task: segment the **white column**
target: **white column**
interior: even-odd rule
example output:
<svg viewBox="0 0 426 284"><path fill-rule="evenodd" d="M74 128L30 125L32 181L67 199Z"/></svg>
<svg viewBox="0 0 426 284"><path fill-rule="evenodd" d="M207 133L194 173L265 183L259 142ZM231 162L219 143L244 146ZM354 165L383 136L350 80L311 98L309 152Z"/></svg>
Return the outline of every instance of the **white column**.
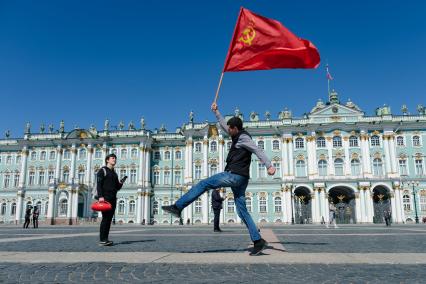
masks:
<svg viewBox="0 0 426 284"><path fill-rule="evenodd" d="M405 222L406 219L405 214L404 208L403 205L403 194L402 196L403 191L401 187L398 191L398 194L400 202L400 210L401 222Z"/></svg>
<svg viewBox="0 0 426 284"><path fill-rule="evenodd" d="M208 140L207 136L204 136L203 145L203 178L207 178L208 176Z"/></svg>
<svg viewBox="0 0 426 284"><path fill-rule="evenodd" d="M70 220L71 223L72 213L73 198L73 194L72 190L70 190L68 191L67 206L67 216L68 220Z"/></svg>
<svg viewBox="0 0 426 284"><path fill-rule="evenodd" d="M312 135L307 137L307 145L308 165L308 172L309 176L315 175L317 171L316 170L316 159L315 140L315 132L313 132Z"/></svg>
<svg viewBox="0 0 426 284"><path fill-rule="evenodd" d="M390 153L391 167L391 171L393 174L397 174L398 172L396 155L395 140L395 136L391 134L389 142Z"/></svg>
<svg viewBox="0 0 426 284"><path fill-rule="evenodd" d="M150 217L150 195L149 190L146 190L144 193L144 217L146 221L147 225L149 223L151 218Z"/></svg>
<svg viewBox="0 0 426 284"><path fill-rule="evenodd" d="M383 138L383 144L385 155L385 175L387 175L391 173L392 172L390 159L389 142L388 137L384 135Z"/></svg>
<svg viewBox="0 0 426 284"><path fill-rule="evenodd" d="M53 225L54 225L54 208L56 207L55 200L55 195L56 191L54 187L54 184L50 184L49 186L48 193L48 205L47 220L48 224Z"/></svg>
<svg viewBox="0 0 426 284"><path fill-rule="evenodd" d="M287 219L287 215L286 210L287 212L286 206L287 208L286 199L286 192L284 188L282 188L281 191L281 198L282 202L281 200L282 208L282 215L281 219L283 223L287 222L286 219Z"/></svg>
<svg viewBox="0 0 426 284"><path fill-rule="evenodd" d="M361 223L362 221L362 211L361 207L362 207L361 197L362 193L359 191L357 192L355 192L355 207L356 213L355 211L356 219L356 223Z"/></svg>
<svg viewBox="0 0 426 284"><path fill-rule="evenodd" d="M92 185L92 178L93 180L92 173L92 164L93 148L92 144L89 144L87 148L87 159L86 166L85 181L86 185L88 185L91 189Z"/></svg>
<svg viewBox="0 0 426 284"><path fill-rule="evenodd" d="M203 194L202 194L201 198L202 202L202 223L207 224L208 224L208 208L209 210L208 193L209 193L208 191Z"/></svg>
<svg viewBox="0 0 426 284"><path fill-rule="evenodd" d="M332 138L330 137L326 137L326 146L328 154L328 173L330 176L334 176L335 174L334 168L334 164L332 148ZM328 209L327 207L327 212L324 212L324 214L328 216Z"/></svg>
<svg viewBox="0 0 426 284"><path fill-rule="evenodd" d="M371 194L369 187L366 191L366 200L368 213L366 222L373 223L374 208L373 205L373 199L371 195Z"/></svg>
<svg viewBox="0 0 426 284"><path fill-rule="evenodd" d="M396 188L394 192L395 198L395 206L396 208L395 213L391 213L394 214L396 217L396 222L401 223L403 221L401 212L403 207L402 200L400 197L400 192L401 192L400 188Z"/></svg>
<svg viewBox="0 0 426 284"><path fill-rule="evenodd" d="M76 186L72 188L73 193L72 196L72 214L71 219L72 217L72 223L74 224L76 222L78 213L78 203L79 191L77 185Z"/></svg>
<svg viewBox="0 0 426 284"><path fill-rule="evenodd" d="M329 219L329 206L328 193L329 192L324 192L324 201L323 199L325 210L324 209L324 214L325 222L329 223L327 222L331 221ZM325 189L323 190L325 191Z"/></svg>
<svg viewBox="0 0 426 284"><path fill-rule="evenodd" d="M17 224L21 224L22 212L26 210L23 209L24 204L23 199L25 194L24 190L20 189L19 189L17 193L17 205L16 210L15 221Z"/></svg>
<svg viewBox="0 0 426 284"><path fill-rule="evenodd" d="M107 156L108 147L106 142L104 142L102 148L102 163L104 164L106 156Z"/></svg>
<svg viewBox="0 0 426 284"><path fill-rule="evenodd" d="M137 224L141 224L143 219L143 210L142 206L143 202L143 198L142 193L143 195L142 188L138 188L137 195L137 201L136 222Z"/></svg>
<svg viewBox="0 0 426 284"><path fill-rule="evenodd" d="M288 147L287 151L288 150L289 168L289 176L294 176L294 165L293 150L294 152L293 145L293 140L291 139L289 139Z"/></svg>
<svg viewBox="0 0 426 284"><path fill-rule="evenodd" d="M391 191L391 210L392 210L391 212L392 222L398 222L397 220L397 216L396 211L397 213L396 206L396 202L395 193L395 189L392 193Z"/></svg>
<svg viewBox="0 0 426 284"><path fill-rule="evenodd" d="M60 145L58 145L56 149L56 163L55 176L56 182L57 184L60 180L61 174L61 170L62 152L63 154L62 146ZM49 204L50 206L50 203Z"/></svg>
<svg viewBox="0 0 426 284"><path fill-rule="evenodd" d="M359 193L360 199L359 197L360 209L360 220L358 220L362 223L365 223L366 221L366 216L367 214L365 200L365 192L362 187L359 189Z"/></svg>
<svg viewBox="0 0 426 284"><path fill-rule="evenodd" d="M284 179L288 176L289 170L289 163L288 148L288 144L287 139L283 137L282 140L282 150L281 148L282 154L282 160L283 162L281 167L282 173L282 179Z"/></svg>
<svg viewBox="0 0 426 284"><path fill-rule="evenodd" d="M71 154L71 163L70 176L69 176L71 183L74 181L76 168L76 156L77 152L76 145L74 144L72 145Z"/></svg>
<svg viewBox="0 0 426 284"><path fill-rule="evenodd" d="M346 176L350 176L351 174L351 169L350 164L351 158L349 152L349 139L348 137L344 137L343 140L344 153L345 157L344 164L344 171Z"/></svg>
<svg viewBox="0 0 426 284"><path fill-rule="evenodd" d="M317 205L318 199L316 197L316 190L314 187L313 192L311 195L311 202L312 210L311 208L312 216L312 223L316 223L317 221L318 216L317 215L317 209L318 203Z"/></svg>
<svg viewBox="0 0 426 284"><path fill-rule="evenodd" d="M145 156L145 168L144 172L145 174L144 183L144 187L146 188L150 187L151 176L150 173L151 172L150 161L151 150L150 147L146 147Z"/></svg>
<svg viewBox="0 0 426 284"><path fill-rule="evenodd" d="M22 159L20 175L19 186L20 189L24 188L26 182L27 170L28 154L28 150L26 146L25 145L22 151Z"/></svg>
<svg viewBox="0 0 426 284"><path fill-rule="evenodd" d="M143 144L144 143L140 143L139 148L139 157L138 176L138 186L139 188L143 188L144 184L144 173L146 169L145 166L145 148Z"/></svg>
<svg viewBox="0 0 426 284"><path fill-rule="evenodd" d="M224 140L221 134L219 137L218 145L219 155L219 165L218 172L220 172L224 171Z"/></svg>
<svg viewBox="0 0 426 284"><path fill-rule="evenodd" d="M187 153L186 157L187 161L187 178L186 183L192 183L193 175L193 142L192 137L189 137L186 146L186 153Z"/></svg>
<svg viewBox="0 0 426 284"><path fill-rule="evenodd" d="M364 175L370 176L371 174L370 154L369 145L368 135L364 134L362 134L361 137L361 141L362 161L362 167Z"/></svg>
<svg viewBox="0 0 426 284"><path fill-rule="evenodd" d="M286 207L285 205L286 215L286 221L287 223L291 223L292 217L292 212L291 195L291 189L287 187L285 189L285 201Z"/></svg>

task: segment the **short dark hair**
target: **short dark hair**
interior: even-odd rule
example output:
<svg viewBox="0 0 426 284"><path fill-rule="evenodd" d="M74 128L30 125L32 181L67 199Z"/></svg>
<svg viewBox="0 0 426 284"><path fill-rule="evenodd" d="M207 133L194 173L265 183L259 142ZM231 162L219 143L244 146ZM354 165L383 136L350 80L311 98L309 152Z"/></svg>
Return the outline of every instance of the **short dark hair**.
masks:
<svg viewBox="0 0 426 284"><path fill-rule="evenodd" d="M227 123L227 125L233 128L236 127L239 129L237 130L242 130L243 128L243 124L242 120L238 117L234 116L235 117L230 118Z"/></svg>
<svg viewBox="0 0 426 284"><path fill-rule="evenodd" d="M107 164L107 162L110 158L115 157L113 158L117 159L117 157L113 152L112 154L108 154L105 158L105 164Z"/></svg>

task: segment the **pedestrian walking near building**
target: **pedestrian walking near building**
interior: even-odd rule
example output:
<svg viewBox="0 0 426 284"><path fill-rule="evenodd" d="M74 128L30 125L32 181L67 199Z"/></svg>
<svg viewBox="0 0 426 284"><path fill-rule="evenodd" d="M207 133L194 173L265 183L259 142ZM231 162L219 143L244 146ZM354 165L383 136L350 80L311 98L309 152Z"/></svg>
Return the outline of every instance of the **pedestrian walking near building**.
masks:
<svg viewBox="0 0 426 284"><path fill-rule="evenodd" d="M211 108L219 122L222 129L230 135L232 142L226 161L225 171L214 175L201 181L193 187L174 204L167 206L162 206L163 210L176 216L180 217L181 211L209 189L215 189L223 187L231 187L236 205L238 216L241 218L248 229L251 239L255 246L249 255L258 255L266 248L267 243L261 236L252 218L248 212L246 207L245 198L246 189L248 185L252 152L256 155L265 166L269 175L274 175L276 170L272 165L270 161L262 150L258 148L247 131L243 129L243 124L241 119L237 116L233 117L226 122L220 113L217 104L213 103Z"/></svg>
<svg viewBox="0 0 426 284"><path fill-rule="evenodd" d="M99 198L99 202L103 202L107 201L112 205L112 209L108 211L102 212L102 220L100 226L100 240L99 245L105 246L109 246L113 245L113 242L109 240L109 233L112 221L115 211L117 199L117 193L122 187L127 177L128 176L124 176L120 181L117 174L114 169L117 161L117 158L115 154L108 154L105 159L106 166L102 167L97 174L97 197Z"/></svg>
<svg viewBox="0 0 426 284"><path fill-rule="evenodd" d="M31 213L32 207L30 206L28 206L25 213L25 221L23 227L24 228L28 228L28 227L30 223Z"/></svg>
<svg viewBox="0 0 426 284"><path fill-rule="evenodd" d="M338 228L337 224L336 223L336 208L334 204L330 201L329 204L329 221L326 225L327 228L329 228L329 225L333 225L335 227L333 228Z"/></svg>
<svg viewBox="0 0 426 284"><path fill-rule="evenodd" d="M38 228L38 224L39 212L40 214L38 206L34 206L32 217L33 217L33 226L34 228Z"/></svg>
<svg viewBox="0 0 426 284"><path fill-rule="evenodd" d="M389 210L385 210L384 215L386 226L391 226L391 211Z"/></svg>
<svg viewBox="0 0 426 284"><path fill-rule="evenodd" d="M222 232L222 231L219 226L220 216L221 211L223 207L223 205L222 205L225 198L221 196L220 191L221 193L221 189L215 189L212 191L211 202L214 214L214 232Z"/></svg>

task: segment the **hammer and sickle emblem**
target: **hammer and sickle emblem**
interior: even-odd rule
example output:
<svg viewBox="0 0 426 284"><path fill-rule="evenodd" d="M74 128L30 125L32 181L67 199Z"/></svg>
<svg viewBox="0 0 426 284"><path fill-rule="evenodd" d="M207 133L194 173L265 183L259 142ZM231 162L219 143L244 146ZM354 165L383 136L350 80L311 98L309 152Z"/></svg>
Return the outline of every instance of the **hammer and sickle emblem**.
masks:
<svg viewBox="0 0 426 284"><path fill-rule="evenodd" d="M249 26L243 30L242 35L239 39L239 41L243 42L243 43L248 45L249 46L251 45L256 35L256 32L253 27Z"/></svg>

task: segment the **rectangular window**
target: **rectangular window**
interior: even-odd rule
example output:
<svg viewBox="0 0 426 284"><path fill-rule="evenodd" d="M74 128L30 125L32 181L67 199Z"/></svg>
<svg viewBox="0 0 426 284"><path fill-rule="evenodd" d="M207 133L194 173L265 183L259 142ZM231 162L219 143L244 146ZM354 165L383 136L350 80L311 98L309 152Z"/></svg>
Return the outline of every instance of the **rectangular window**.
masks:
<svg viewBox="0 0 426 284"><path fill-rule="evenodd" d="M400 175L404 175L403 176L407 175L407 165L406 160L399 160L399 165Z"/></svg>
<svg viewBox="0 0 426 284"><path fill-rule="evenodd" d="M4 188L6 188L10 187L10 176L11 175L7 174L4 176Z"/></svg>
<svg viewBox="0 0 426 284"><path fill-rule="evenodd" d="M195 167L194 174L194 179L198 180L201 179L201 167L200 165L196 165Z"/></svg>
<svg viewBox="0 0 426 284"><path fill-rule="evenodd" d="M18 173L16 173L14 177L14 187L18 187L19 185L20 174Z"/></svg>
<svg viewBox="0 0 426 284"><path fill-rule="evenodd" d="M28 184L30 185L34 185L35 183L35 174L34 172L30 172L29 175Z"/></svg>
<svg viewBox="0 0 426 284"><path fill-rule="evenodd" d="M166 185L170 185L170 171L165 171L164 174L164 184Z"/></svg>
<svg viewBox="0 0 426 284"><path fill-rule="evenodd" d="M175 171L175 183L176 185L180 185L181 183L181 171Z"/></svg>
<svg viewBox="0 0 426 284"><path fill-rule="evenodd" d="M275 176L280 177L281 177L281 164L278 162L274 162L273 165L275 169L276 167L276 171Z"/></svg>
<svg viewBox="0 0 426 284"><path fill-rule="evenodd" d="M264 178L266 177L265 168L264 164L260 163L258 163L259 177L260 178Z"/></svg>
<svg viewBox="0 0 426 284"><path fill-rule="evenodd" d="M54 179L54 172L55 171L52 170L48 171L48 181L50 184L50 181Z"/></svg>
<svg viewBox="0 0 426 284"><path fill-rule="evenodd" d="M416 160L415 161L416 174L418 175L422 175L424 174L423 167L423 160L419 159L418 159Z"/></svg>
<svg viewBox="0 0 426 284"><path fill-rule="evenodd" d="M132 169L130 172L130 182L131 184L135 184L136 182L136 169Z"/></svg>
<svg viewBox="0 0 426 284"><path fill-rule="evenodd" d="M38 184L40 185L44 185L45 183L45 173L44 171L40 171L39 174Z"/></svg>

